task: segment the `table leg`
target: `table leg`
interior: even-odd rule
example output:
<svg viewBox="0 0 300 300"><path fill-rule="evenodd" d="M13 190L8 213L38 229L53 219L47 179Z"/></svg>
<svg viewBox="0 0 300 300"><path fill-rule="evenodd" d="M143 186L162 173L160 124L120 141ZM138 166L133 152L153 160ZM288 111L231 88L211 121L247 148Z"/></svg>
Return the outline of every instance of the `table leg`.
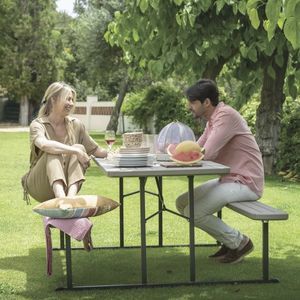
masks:
<svg viewBox="0 0 300 300"><path fill-rule="evenodd" d="M142 284L146 284L147 282L147 270L146 249L146 230L145 209L145 189L146 177L139 177L140 185L140 217L141 237L141 268L142 280Z"/></svg>
<svg viewBox="0 0 300 300"><path fill-rule="evenodd" d="M67 234L65 234L66 242L66 264L67 282L67 287L68 289L72 289L73 285L72 280L72 267L71 250L71 239L69 235Z"/></svg>
<svg viewBox="0 0 300 300"><path fill-rule="evenodd" d="M120 231L119 229L120 237L120 248L123 248L124 246L124 190L123 177L120 177L119 180L119 199L120 203L119 212L119 221Z"/></svg>
<svg viewBox="0 0 300 300"><path fill-rule="evenodd" d="M159 235L158 240L158 244L161 248L163 245L163 201L162 181L162 177L157 175L156 180L158 191L158 212L159 210L158 219L158 231Z"/></svg>
<svg viewBox="0 0 300 300"><path fill-rule="evenodd" d="M222 219L222 209L217 212L217 217L220 219ZM216 245L221 246L221 243L218 241L216 241Z"/></svg>
<svg viewBox="0 0 300 300"><path fill-rule="evenodd" d="M64 232L60 230L60 250L64 250L65 246L64 240L65 238Z"/></svg>
<svg viewBox="0 0 300 300"><path fill-rule="evenodd" d="M263 230L263 239L262 243L263 247L262 255L263 259L263 280L268 281L269 279L269 228L268 230L269 225L268 221L264 221L262 222Z"/></svg>
<svg viewBox="0 0 300 300"><path fill-rule="evenodd" d="M190 209L189 213L190 215L189 224L190 248L190 281L195 281L195 245L194 226L194 176L188 176L188 183L189 189L188 187L189 193L189 209Z"/></svg>

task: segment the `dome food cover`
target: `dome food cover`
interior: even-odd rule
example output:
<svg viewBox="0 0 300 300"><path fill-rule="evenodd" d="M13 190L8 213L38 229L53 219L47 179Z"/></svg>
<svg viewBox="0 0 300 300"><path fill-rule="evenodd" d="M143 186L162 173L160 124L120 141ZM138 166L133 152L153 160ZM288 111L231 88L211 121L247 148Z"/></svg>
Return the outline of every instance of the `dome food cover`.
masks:
<svg viewBox="0 0 300 300"><path fill-rule="evenodd" d="M171 144L178 144L182 142L183 141L188 140L195 141L195 136L191 128L188 126L180 122L176 121L171 123L170 123L163 128L160 132L157 138L157 148L158 152L162 153L166 153L166 151L167 147Z"/></svg>

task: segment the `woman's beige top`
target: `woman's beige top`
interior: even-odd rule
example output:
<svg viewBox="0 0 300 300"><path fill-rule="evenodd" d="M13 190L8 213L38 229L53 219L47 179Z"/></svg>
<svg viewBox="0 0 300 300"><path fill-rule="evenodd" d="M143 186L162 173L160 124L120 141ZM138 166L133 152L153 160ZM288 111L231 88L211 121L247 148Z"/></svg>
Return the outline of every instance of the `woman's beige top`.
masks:
<svg viewBox="0 0 300 300"><path fill-rule="evenodd" d="M30 143L31 147L30 162L30 167L34 166L41 156L43 152L37 147L36 147L34 143L36 138L40 136L43 136L50 140L59 141L52 126L47 117L43 117L35 119L31 122L30 127ZM82 144L85 148L88 155L92 154L97 150L98 144L91 138L87 132L83 123L79 120L73 117L66 117L66 122L71 122L71 126L73 127L74 133L74 144ZM64 144L71 145L66 136Z"/></svg>

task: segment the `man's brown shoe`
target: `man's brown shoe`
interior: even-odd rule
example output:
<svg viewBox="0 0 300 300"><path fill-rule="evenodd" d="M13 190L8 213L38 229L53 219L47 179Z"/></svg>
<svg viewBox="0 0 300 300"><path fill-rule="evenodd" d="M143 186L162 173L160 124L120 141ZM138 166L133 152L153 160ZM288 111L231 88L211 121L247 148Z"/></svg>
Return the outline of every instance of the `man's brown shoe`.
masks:
<svg viewBox="0 0 300 300"><path fill-rule="evenodd" d="M219 259L224 257L230 249L230 248L227 247L223 244L219 250L215 253L209 256L209 258Z"/></svg>
<svg viewBox="0 0 300 300"><path fill-rule="evenodd" d="M252 239L249 239L245 246L241 249L229 249L225 256L217 261L223 263L227 263L234 264L239 262L243 260L243 258L254 250L254 246L251 240Z"/></svg>

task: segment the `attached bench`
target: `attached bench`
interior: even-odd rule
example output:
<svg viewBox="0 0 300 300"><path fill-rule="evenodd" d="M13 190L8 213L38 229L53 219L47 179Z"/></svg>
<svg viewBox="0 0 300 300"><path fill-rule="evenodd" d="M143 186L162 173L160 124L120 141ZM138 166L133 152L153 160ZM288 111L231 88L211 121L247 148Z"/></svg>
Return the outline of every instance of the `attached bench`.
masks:
<svg viewBox="0 0 300 300"><path fill-rule="evenodd" d="M178 283L174 283L174 285L191 285L195 284L199 285L216 284L239 284L276 283L280 281L278 279L269 277L269 221L288 220L288 213L257 201L247 201L245 202L236 202L227 205L227 208L232 210L244 216L254 220L258 220L262 221L262 278L241 280L237 279L230 280L208 281L201 281ZM145 286L149 287L160 286L164 286L164 284L132 284L128 285L124 284L100 285L90 286L74 286L72 279L72 271L71 250L81 249L83 248L72 248L71 245L70 236L61 232L60 247L52 250L66 250L66 260L67 282L67 287L58 288L57 290L90 288L105 288L134 287L136 288ZM120 247L96 247L93 249L107 249L134 248L137 246L124 246L124 244ZM218 211L218 217L222 219L222 211ZM201 244L199 246L209 246L207 244ZM176 246L188 246L186 245L173 245ZM158 247L163 247L162 243ZM157 247L156 245L148 247ZM167 247L172 247L172 245L168 245ZM215 246L215 244L211 245L210 246ZM125 195L131 195L131 193Z"/></svg>
<svg viewBox="0 0 300 300"><path fill-rule="evenodd" d="M269 221L273 221L286 220L288 219L288 213L278 209L262 203L258 201L249 201L245 202L237 202L228 204L226 207L242 215L254 220L258 220L262 221L262 247L263 245L262 252L262 279L257 282L279 282L279 279L270 279L269 276Z"/></svg>

